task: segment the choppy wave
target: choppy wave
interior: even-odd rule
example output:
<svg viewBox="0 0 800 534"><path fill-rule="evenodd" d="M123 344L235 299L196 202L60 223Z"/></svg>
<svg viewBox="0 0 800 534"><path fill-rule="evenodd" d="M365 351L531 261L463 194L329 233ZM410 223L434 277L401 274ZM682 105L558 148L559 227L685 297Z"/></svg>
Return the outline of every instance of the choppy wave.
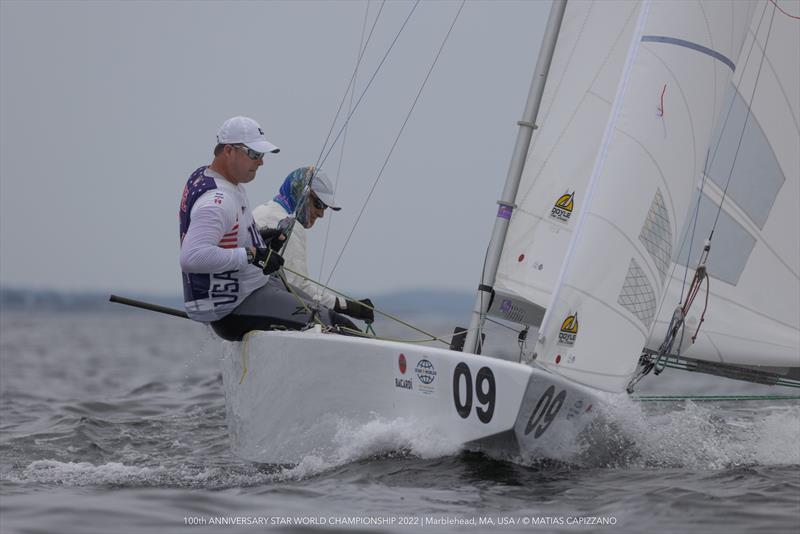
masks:
<svg viewBox="0 0 800 534"><path fill-rule="evenodd" d="M692 469L716 470L745 465L783 465L800 464L800 448L786 445L800 442L800 408L797 404L769 405L754 401L702 402L687 401L652 404L646 404L623 398L605 407L606 425L595 429L597 434L592 438L595 444L604 440L617 448L618 456L609 459L608 464L615 467L629 466L644 467L680 467ZM619 450L620 444L628 445L626 450Z"/></svg>
<svg viewBox="0 0 800 534"><path fill-rule="evenodd" d="M221 409L212 412L196 410L141 424L106 422L101 432L93 437L102 445L98 445L85 433L86 417L72 421L72 429L57 435L36 434L15 440L15 450L38 449L41 457L5 474L6 481L19 483L32 482L67 486L174 487L219 488L256 485L315 477L351 463L373 458L411 457L423 460L456 457L462 452L461 446L411 420L375 420L363 425L342 421L333 439L333 449L326 455L309 454L295 466L267 466L244 462L225 452L228 446ZM638 403L616 404L602 425L595 426L583 445L583 455L577 458L572 468L642 468L646 469L679 468L711 471L746 466L800 465L800 410L795 406L774 406L755 410L687 401L669 409L648 410ZM199 442L205 442L207 449L225 453L212 465L206 465L196 447ZM522 467L540 467L542 462L517 459ZM202 437L201 422L211 434ZM143 454L142 448L148 448L150 454Z"/></svg>
<svg viewBox="0 0 800 534"><path fill-rule="evenodd" d="M191 346L176 345L174 337L197 334L124 317L58 318L40 328L30 319L2 332L3 372L0 377L0 494L16 525L39 524L44 532L66 521L76 521L84 532L92 518L77 517L87 508L79 495L89 495L116 509L137 509L142 516L130 520L139 526L163 523L181 507L188 515L199 509L225 513L233 502L247 501L253 513L262 513L264 503L299 512L319 508L360 512L464 514L522 511L527 514L618 513L621 525L626 517L637 518L635 530L660 529L658 518L668 514L676 531L689 529L700 516L708 524L724 514L743 514L766 530L778 531L796 523L800 462L800 402L692 402L638 403L624 397L609 398L601 421L577 444L575 461L568 464L517 459L516 463L465 451L435 430L409 420L374 420L362 425L340 419L333 429L330 447L291 466L253 464L233 455L225 421L225 405L219 373L219 344L200 331ZM46 343L49 331L65 336L60 344ZM695 502L713 502L715 507L694 508ZM695 514L682 523L680 518L688 508ZM96 520L102 517L96 508L88 508ZM201 493L202 505L193 504Z"/></svg>

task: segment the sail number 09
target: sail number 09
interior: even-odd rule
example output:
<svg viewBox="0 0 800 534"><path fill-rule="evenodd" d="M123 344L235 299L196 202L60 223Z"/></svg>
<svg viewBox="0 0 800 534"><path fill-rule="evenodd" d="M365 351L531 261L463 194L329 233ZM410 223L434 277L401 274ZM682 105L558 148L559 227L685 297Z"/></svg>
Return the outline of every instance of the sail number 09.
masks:
<svg viewBox="0 0 800 534"><path fill-rule="evenodd" d="M535 439L540 437L547 429L553 421L563 405L566 397L566 390L562 390L555 397L555 388L552 384L543 394L540 398L529 418L525 429L524 434L528 435L535 430L534 435Z"/></svg>
<svg viewBox="0 0 800 534"><path fill-rule="evenodd" d="M474 389L477 402L480 406L476 406L475 411L478 418L482 423L489 423L493 416L495 405L496 391L494 374L490 368L483 367L478 371L475 381ZM466 419L472 411L473 399L473 385L471 372L469 366L461 361L455 368L453 376L453 397L456 410L460 417ZM462 375L466 386L463 404L462 401Z"/></svg>

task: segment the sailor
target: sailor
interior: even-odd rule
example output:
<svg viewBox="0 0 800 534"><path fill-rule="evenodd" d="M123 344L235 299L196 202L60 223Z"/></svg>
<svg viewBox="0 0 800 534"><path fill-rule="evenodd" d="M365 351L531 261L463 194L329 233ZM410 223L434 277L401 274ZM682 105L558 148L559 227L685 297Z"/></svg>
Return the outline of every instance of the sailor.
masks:
<svg viewBox="0 0 800 534"><path fill-rule="evenodd" d="M288 283L305 294L317 299L321 304L329 309L369 323L374 321L373 304L369 298L358 301L341 298L308 280L308 270L306 230L312 228L317 220L323 218L327 208L337 212L342 208L334 201L334 190L328 175L312 166L305 166L295 170L286 177L277 195L271 200L257 207L253 212L253 216L262 236L272 239L279 239L288 233L289 237L282 252L287 267L300 275L287 272L286 276ZM291 214L294 214L297 225L292 222ZM272 241L278 246L280 241ZM290 225L292 230L286 231Z"/></svg>
<svg viewBox="0 0 800 534"><path fill-rule="evenodd" d="M313 312L311 302L287 291L274 274L285 262L279 253L280 237L265 243L255 224L243 184L253 181L266 153L279 153L279 148L266 140L263 130L254 119L239 116L227 120L219 130L212 163L193 172L184 189L179 212L181 249L180 254L186 312L190 318L209 324L217 335L229 341L241 340L246 333L253 330L288 329L302 329L317 319L326 325L353 324L333 311Z"/></svg>
<svg viewBox="0 0 800 534"><path fill-rule="evenodd" d="M227 339L240 338L252 324L242 320L236 329L229 325L220 332L219 323L234 323L229 318L231 314L267 283L268 276L283 265L282 257L265 244L258 232L251 215L244 184L253 181L266 153L277 153L280 149L267 140L259 124L251 118L239 116L226 120L218 132L213 162L209 165L200 167L191 174L184 189L179 210L180 230L180 261L182 272L185 307L190 318L211 324L216 332Z"/></svg>

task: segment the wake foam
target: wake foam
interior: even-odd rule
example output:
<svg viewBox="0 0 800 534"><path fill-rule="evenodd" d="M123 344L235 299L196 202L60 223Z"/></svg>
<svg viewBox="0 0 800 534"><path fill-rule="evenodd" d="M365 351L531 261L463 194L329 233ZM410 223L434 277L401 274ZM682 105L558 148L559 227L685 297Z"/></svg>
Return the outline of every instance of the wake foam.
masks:
<svg viewBox="0 0 800 534"><path fill-rule="evenodd" d="M295 466L284 469L279 476L288 479L307 478L349 463L377 456L396 454L417 456L422 459L430 459L455 455L462 449L461 444L452 441L432 427L407 418L388 420L378 418L365 424L358 424L342 418L338 421L332 447L325 451L316 451L306 456Z"/></svg>
<svg viewBox="0 0 800 534"><path fill-rule="evenodd" d="M33 462L20 473L18 477L13 477L19 482L35 482L75 486L115 485L128 486L151 485L152 480L159 478L163 473L163 469L159 468L139 467L125 465L117 462L112 462L96 466L87 462L63 462L52 460L40 460Z"/></svg>
<svg viewBox="0 0 800 534"><path fill-rule="evenodd" d="M704 470L716 470L749 465L787 465L800 463L800 447L795 446L800 440L800 408L795 404L784 406L766 406L762 405L688 401L648 406L622 396L607 403L603 409L603 418L582 437L582 450L579 463L589 466L624 467L679 467Z"/></svg>
<svg viewBox="0 0 800 534"><path fill-rule="evenodd" d="M800 408L797 404L777 406L755 406L751 404L686 402L647 406L624 397L615 397L601 409L602 417L578 439L574 461L567 464L579 468L618 468L720 470L734 467L800 465ZM375 419L363 425L342 419L337 421L331 445L324 450L313 450L294 465L268 465L243 462L212 467L185 465L138 466L115 462L97 465L87 462L63 462L55 460L38 460L21 469L4 475L10 482L53 484L62 486L167 487L221 488L254 486L271 483L301 480L320 475L351 463L378 457L411 456L426 460L458 455L463 450L461 445L448 439L436 429L407 418L393 420ZM529 467L540 467L545 459L516 459L512 462Z"/></svg>

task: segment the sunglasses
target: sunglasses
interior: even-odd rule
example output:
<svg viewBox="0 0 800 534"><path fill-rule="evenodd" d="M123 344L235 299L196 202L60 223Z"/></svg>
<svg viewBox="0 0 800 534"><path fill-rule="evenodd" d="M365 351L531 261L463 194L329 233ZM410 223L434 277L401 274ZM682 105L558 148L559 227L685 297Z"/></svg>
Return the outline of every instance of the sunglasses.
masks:
<svg viewBox="0 0 800 534"><path fill-rule="evenodd" d="M255 161L261 159L264 155L264 153L258 152L249 148L249 147L242 145L230 145L236 148L245 153L250 159Z"/></svg>
<svg viewBox="0 0 800 534"><path fill-rule="evenodd" d="M321 210L325 210L328 206L324 203L318 198L314 195L309 195L310 198L314 207L317 209Z"/></svg>

